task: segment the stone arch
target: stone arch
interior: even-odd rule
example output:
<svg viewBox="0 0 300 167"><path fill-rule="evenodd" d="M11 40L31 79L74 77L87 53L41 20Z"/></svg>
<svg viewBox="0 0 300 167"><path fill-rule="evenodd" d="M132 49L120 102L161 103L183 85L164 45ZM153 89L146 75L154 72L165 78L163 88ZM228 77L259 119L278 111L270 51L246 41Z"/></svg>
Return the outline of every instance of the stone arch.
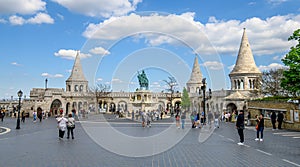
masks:
<svg viewBox="0 0 300 167"><path fill-rule="evenodd" d="M59 113L59 111L62 107L62 102L58 99L54 99L56 100L53 100L50 107L50 111L51 115L58 115Z"/></svg>
<svg viewBox="0 0 300 167"><path fill-rule="evenodd" d="M122 102L121 100L118 104L118 110L122 112L127 111L128 111L127 106L128 108L127 104L128 106L127 102L122 100Z"/></svg>
<svg viewBox="0 0 300 167"><path fill-rule="evenodd" d="M165 107L164 108L165 104L163 101L159 101L158 104L158 110L160 111L164 111Z"/></svg>
<svg viewBox="0 0 300 167"><path fill-rule="evenodd" d="M226 108L226 112L228 112L232 113L232 112L237 110L237 108L236 104L232 103L228 103L230 104L227 104Z"/></svg>
<svg viewBox="0 0 300 167"><path fill-rule="evenodd" d="M65 112L67 116L70 112L70 103L69 101L66 105L66 107Z"/></svg>

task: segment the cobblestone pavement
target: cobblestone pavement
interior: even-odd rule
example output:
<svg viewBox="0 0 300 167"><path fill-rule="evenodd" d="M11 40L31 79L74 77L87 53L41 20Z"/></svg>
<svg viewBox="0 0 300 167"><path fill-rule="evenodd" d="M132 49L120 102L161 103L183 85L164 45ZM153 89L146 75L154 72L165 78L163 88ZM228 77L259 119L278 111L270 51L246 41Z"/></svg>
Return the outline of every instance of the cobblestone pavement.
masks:
<svg viewBox="0 0 300 167"><path fill-rule="evenodd" d="M247 127L245 131L245 145L241 146L237 145L238 139L238 135L233 123L221 123L220 128L216 128L207 140L199 143L199 133L206 134L205 130L209 128L207 124L205 128L199 129L191 129L189 132L190 125L188 124L186 128L188 132L180 142L173 147L162 153L144 157L128 157L119 155L107 150L95 143L85 131L83 126L100 127L105 120L101 119L96 116L89 116L89 119L82 119L76 125L74 140L69 139L58 140L58 132L54 118L50 118L41 122L37 122L33 123L31 119L27 119L25 123L21 123L21 130L15 130L16 123L16 119L6 118L3 123L0 121L0 127L6 127L12 130L8 133L0 135L0 167L13 167L17 166L34 167L55 167L59 166L74 167L80 166L87 167L117 167L126 166L131 167L135 166L139 167L148 166L171 167L217 166L300 166L300 139L290 135L299 135L299 132L292 132L284 130L278 131L273 131L265 128L264 139L263 143L254 141L256 134L253 127ZM123 119L115 119L113 118L109 120L110 125L118 131L139 137L143 137L152 136L161 131L172 126L172 119L154 122L151 128L142 128L140 122ZM182 129L176 129L180 135ZM144 147L138 145L135 147Z"/></svg>

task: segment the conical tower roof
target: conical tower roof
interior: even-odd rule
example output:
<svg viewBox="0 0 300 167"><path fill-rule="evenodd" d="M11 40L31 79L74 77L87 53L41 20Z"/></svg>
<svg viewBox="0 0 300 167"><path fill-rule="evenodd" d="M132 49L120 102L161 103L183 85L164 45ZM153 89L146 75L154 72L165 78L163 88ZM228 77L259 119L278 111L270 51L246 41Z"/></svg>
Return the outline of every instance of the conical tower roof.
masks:
<svg viewBox="0 0 300 167"><path fill-rule="evenodd" d="M200 67L198 61L198 57L196 56L194 60L193 68L192 71L189 81L186 83L191 84L197 84L202 83L202 74L200 70Z"/></svg>
<svg viewBox="0 0 300 167"><path fill-rule="evenodd" d="M66 80L69 81L86 81L85 76L84 76L80 60L80 52L78 51L76 56L72 71L70 77Z"/></svg>
<svg viewBox="0 0 300 167"><path fill-rule="evenodd" d="M245 29L245 27L243 33L243 34L237 59L235 66L231 72L230 74L250 73L261 73L257 67L254 60L253 56L248 39Z"/></svg>

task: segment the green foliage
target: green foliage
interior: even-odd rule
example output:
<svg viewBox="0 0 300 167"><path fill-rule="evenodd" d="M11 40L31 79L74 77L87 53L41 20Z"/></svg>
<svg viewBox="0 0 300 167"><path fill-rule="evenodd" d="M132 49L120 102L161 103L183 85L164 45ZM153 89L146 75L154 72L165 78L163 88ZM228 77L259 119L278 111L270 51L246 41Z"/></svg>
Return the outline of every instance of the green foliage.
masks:
<svg viewBox="0 0 300 167"><path fill-rule="evenodd" d="M289 41L294 40L298 41L298 44L294 47L295 46L291 47L291 48L288 54L286 54L282 61L285 65L289 67L289 69L285 71L284 70L283 76L284 76L282 80L281 81L281 86L285 89L291 92L292 92L292 96L299 96L300 92L300 29L294 31L293 35L288 38Z"/></svg>
<svg viewBox="0 0 300 167"><path fill-rule="evenodd" d="M183 94L181 98L181 104L182 108L186 110L187 109L189 108L191 104L189 96L187 91L185 87L183 89Z"/></svg>

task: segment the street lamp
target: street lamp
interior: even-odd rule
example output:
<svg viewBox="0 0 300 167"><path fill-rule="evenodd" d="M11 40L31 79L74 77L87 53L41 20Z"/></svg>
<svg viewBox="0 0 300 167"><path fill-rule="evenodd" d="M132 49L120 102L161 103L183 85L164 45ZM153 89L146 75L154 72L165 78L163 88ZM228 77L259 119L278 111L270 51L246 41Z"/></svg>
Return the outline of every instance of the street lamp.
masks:
<svg viewBox="0 0 300 167"><path fill-rule="evenodd" d="M203 95L203 106L202 104L203 108L203 114L204 118L203 119L203 123L207 122L206 121L206 100L211 98L212 94L211 89L209 89L209 96L207 98L205 97L206 93L206 83L207 85L206 80L206 78L203 78L202 80L202 84L201 88ZM199 91L199 96L201 93L199 89Z"/></svg>
<svg viewBox="0 0 300 167"><path fill-rule="evenodd" d="M20 129L20 115L21 103L20 105L22 94L23 96L23 93L20 89L17 94L19 98L18 112L17 123L16 129Z"/></svg>

